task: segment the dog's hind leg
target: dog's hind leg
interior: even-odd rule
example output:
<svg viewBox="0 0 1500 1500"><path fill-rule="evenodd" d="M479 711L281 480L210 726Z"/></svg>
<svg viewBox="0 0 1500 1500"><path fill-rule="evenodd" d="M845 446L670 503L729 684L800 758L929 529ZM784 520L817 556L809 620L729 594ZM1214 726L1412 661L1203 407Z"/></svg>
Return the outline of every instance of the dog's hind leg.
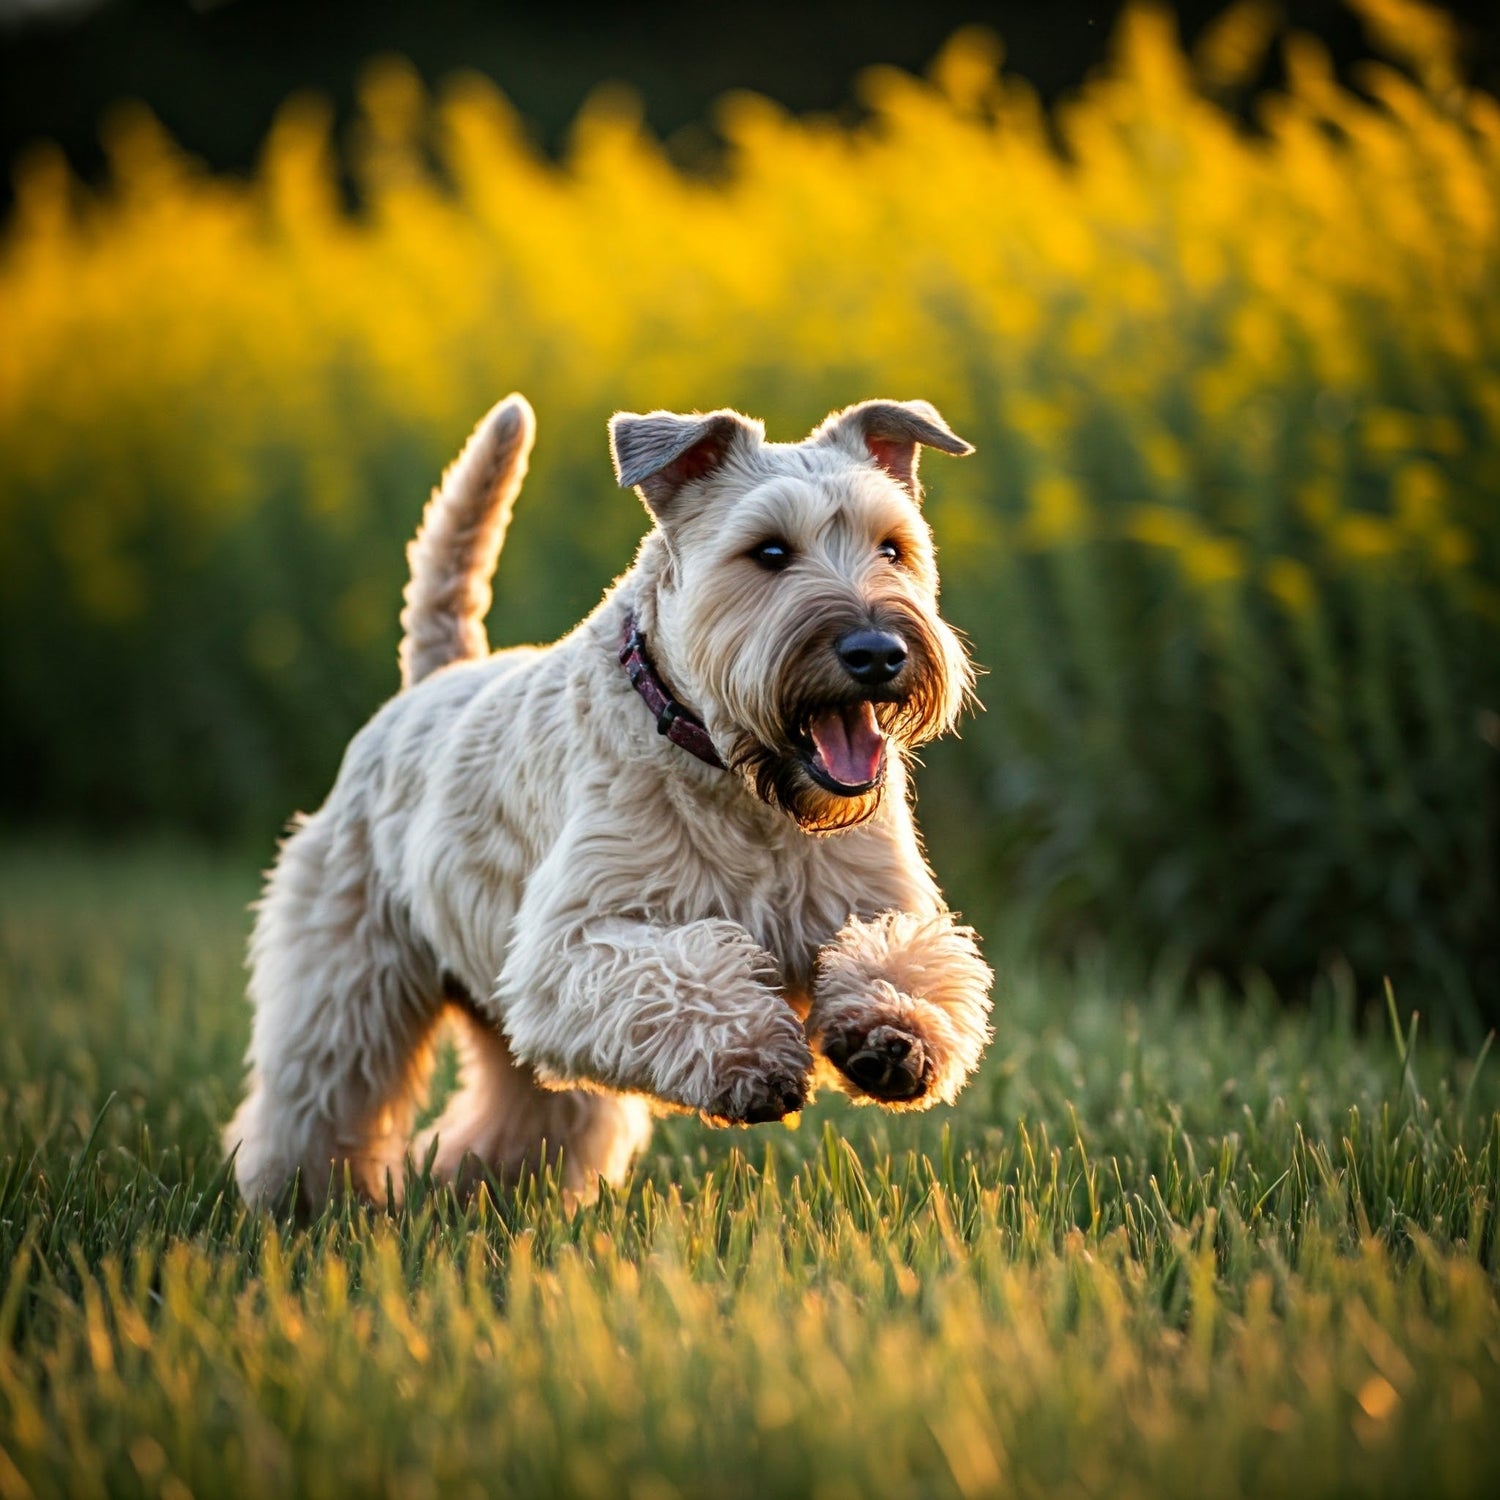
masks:
<svg viewBox="0 0 1500 1500"><path fill-rule="evenodd" d="M546 1165L560 1171L563 1188L583 1198L593 1197L600 1181L619 1183L650 1135L652 1122L648 1102L638 1097L574 1090L553 1090L540 1087L531 1069L515 1061L503 1036L469 1004L459 1004L446 1013L457 1029L460 1058L460 1087L438 1120L416 1140L412 1156L419 1165L432 1156L434 1177L470 1191L487 1171L506 1187Z"/></svg>
<svg viewBox="0 0 1500 1500"><path fill-rule="evenodd" d="M438 967L429 947L413 933L404 910L387 897L374 877L364 820L326 808L292 833L268 882L252 940L250 993L256 1008L249 1056L250 1093L224 1134L226 1150L236 1150L236 1173L243 1195L253 1204L274 1203L294 1173L301 1172L303 1201L311 1206L342 1185L346 1165L355 1190L379 1202L385 1197L387 1173L399 1194L414 1113L430 1072L432 1040L443 1001Z"/></svg>

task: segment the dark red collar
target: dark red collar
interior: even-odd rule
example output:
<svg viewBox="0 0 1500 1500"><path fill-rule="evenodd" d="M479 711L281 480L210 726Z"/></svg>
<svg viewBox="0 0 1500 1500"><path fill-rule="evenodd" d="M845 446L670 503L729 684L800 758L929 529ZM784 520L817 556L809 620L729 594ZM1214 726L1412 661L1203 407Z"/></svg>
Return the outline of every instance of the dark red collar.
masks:
<svg viewBox="0 0 1500 1500"><path fill-rule="evenodd" d="M624 619L618 656L633 686L655 718L658 733L711 766L723 768L723 764L702 721L673 698L651 664L634 613L630 611Z"/></svg>

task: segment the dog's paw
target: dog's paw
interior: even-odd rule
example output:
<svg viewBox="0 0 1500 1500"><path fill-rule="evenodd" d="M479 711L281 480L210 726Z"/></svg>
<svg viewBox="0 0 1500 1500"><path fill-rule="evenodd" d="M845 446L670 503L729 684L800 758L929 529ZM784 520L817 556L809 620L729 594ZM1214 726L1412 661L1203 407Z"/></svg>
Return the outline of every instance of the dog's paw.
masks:
<svg viewBox="0 0 1500 1500"><path fill-rule="evenodd" d="M823 1054L857 1090L872 1099L889 1104L911 1104L928 1094L937 1079L938 1068L931 1044L908 1017L882 1017L878 1014L866 1021L834 1029L822 1037Z"/></svg>
<svg viewBox="0 0 1500 1500"><path fill-rule="evenodd" d="M702 1113L707 1122L720 1125L749 1125L775 1122L801 1110L807 1101L808 1087L806 1075L796 1076L785 1073L775 1073L761 1078L743 1077L719 1094Z"/></svg>
<svg viewBox="0 0 1500 1500"><path fill-rule="evenodd" d="M706 1120L720 1125L750 1125L778 1121L801 1110L808 1100L813 1059L799 1028L788 1012L787 1036L777 1038L777 1045L759 1054L725 1062L719 1072L712 1097L701 1111Z"/></svg>

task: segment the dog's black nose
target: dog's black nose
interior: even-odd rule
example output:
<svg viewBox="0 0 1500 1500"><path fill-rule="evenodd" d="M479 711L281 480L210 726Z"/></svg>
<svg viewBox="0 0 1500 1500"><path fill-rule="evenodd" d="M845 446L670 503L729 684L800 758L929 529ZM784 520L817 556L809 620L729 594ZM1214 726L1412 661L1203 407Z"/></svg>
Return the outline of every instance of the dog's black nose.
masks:
<svg viewBox="0 0 1500 1500"><path fill-rule="evenodd" d="M875 686L887 683L897 676L906 661L907 650L900 638L890 633L872 629L863 629L849 632L835 643L835 651L852 677L862 685Z"/></svg>

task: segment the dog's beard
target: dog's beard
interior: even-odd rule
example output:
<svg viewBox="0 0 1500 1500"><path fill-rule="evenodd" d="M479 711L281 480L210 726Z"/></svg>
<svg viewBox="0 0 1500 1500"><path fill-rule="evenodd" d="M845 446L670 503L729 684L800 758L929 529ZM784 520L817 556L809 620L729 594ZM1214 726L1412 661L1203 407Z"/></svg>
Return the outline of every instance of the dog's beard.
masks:
<svg viewBox="0 0 1500 1500"><path fill-rule="evenodd" d="M844 795L830 791L815 780L800 753L791 749L777 750L747 737L731 759L731 769L742 775L757 797L768 805L783 810L807 833L831 833L851 828L873 816L881 804L887 772L885 763L874 786L858 794ZM891 753L888 747L885 753L887 762Z"/></svg>
<svg viewBox="0 0 1500 1500"><path fill-rule="evenodd" d="M893 631L907 644L908 658L901 675L885 687L863 688L853 682L838 660L832 645L845 630L866 621L829 621L790 648L770 676L777 683L794 685L796 691L766 705L767 713L754 715L767 726L759 733L742 729L735 737L727 762L763 803L783 810L808 833L832 833L855 827L878 812L889 777L890 762L949 729L969 689L971 669L951 633L912 609L882 609L876 616L877 628ZM863 714L871 714L883 744L875 774L859 788L841 787L830 773L818 747L834 714L857 726Z"/></svg>

